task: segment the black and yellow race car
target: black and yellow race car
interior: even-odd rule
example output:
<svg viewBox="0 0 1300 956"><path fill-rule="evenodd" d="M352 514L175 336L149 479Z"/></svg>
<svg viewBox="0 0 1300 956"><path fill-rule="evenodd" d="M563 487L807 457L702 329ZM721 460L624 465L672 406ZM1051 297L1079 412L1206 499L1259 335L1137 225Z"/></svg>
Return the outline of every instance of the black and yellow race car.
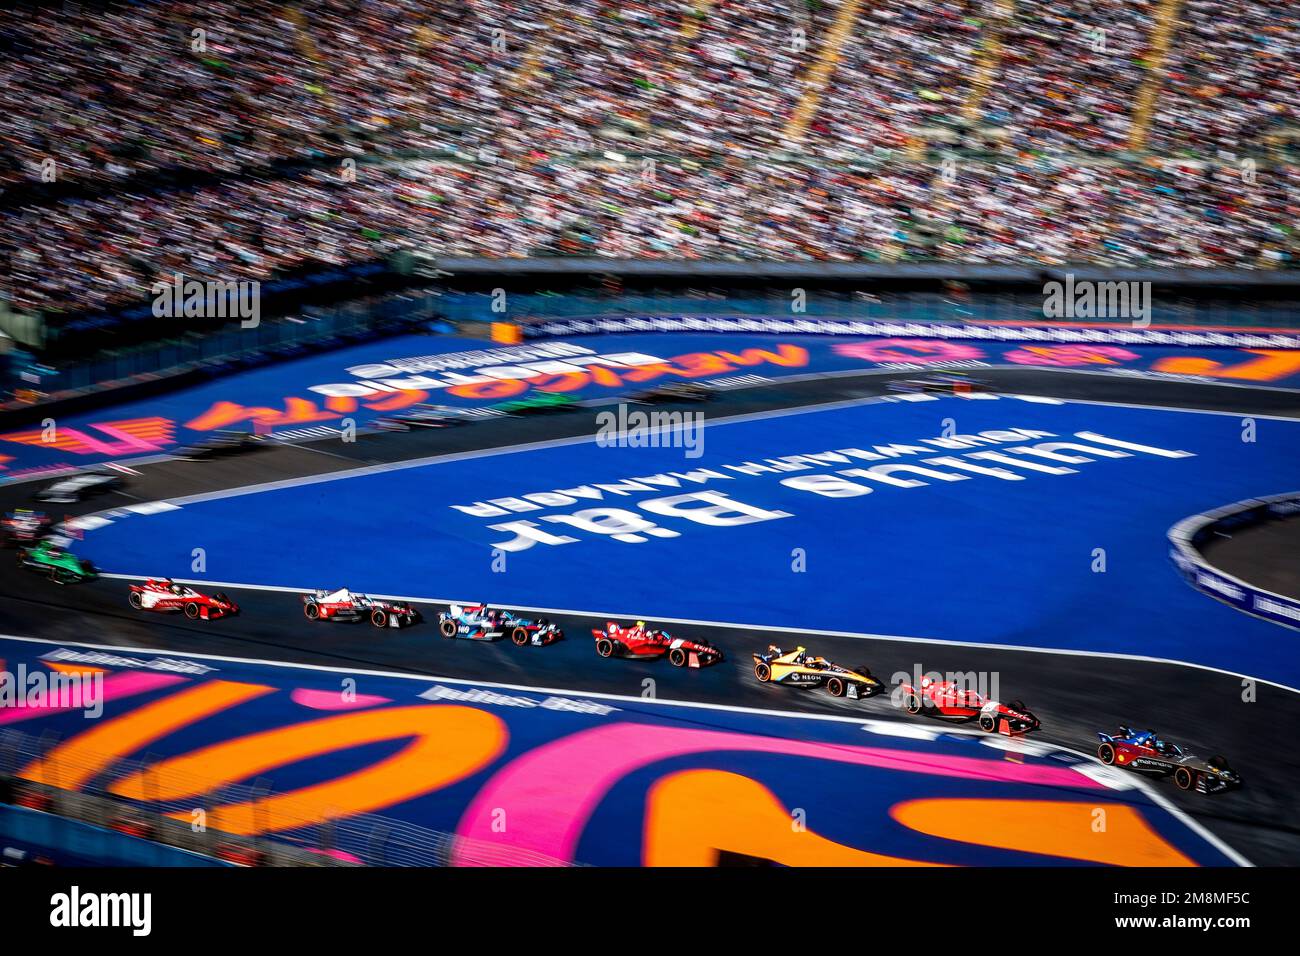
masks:
<svg viewBox="0 0 1300 956"><path fill-rule="evenodd" d="M811 654L802 645L787 653L777 646L769 646L767 653L753 653L755 677L761 682L804 687L824 687L832 696L858 699L872 696L884 690L885 684L873 676L868 667L848 668Z"/></svg>

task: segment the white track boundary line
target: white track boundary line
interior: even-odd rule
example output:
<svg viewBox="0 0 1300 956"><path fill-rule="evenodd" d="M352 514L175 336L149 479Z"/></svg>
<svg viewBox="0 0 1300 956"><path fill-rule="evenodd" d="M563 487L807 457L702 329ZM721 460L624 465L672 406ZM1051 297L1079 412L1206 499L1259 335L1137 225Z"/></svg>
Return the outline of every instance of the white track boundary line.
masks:
<svg viewBox="0 0 1300 956"><path fill-rule="evenodd" d="M62 641L0 634L0 638L56 646L77 646L118 653L152 654L164 657L184 657L243 664L408 680L429 683L440 683L619 701L641 705L656 704L672 707L696 708L741 714L858 724L865 732L876 733L864 719L837 715L743 707L739 705L694 702L681 700L635 697L605 693L418 675L365 669L353 669L324 665L312 665L145 648L124 647L76 641ZM1101 783L1109 790L1139 789L1156 804L1240 867L1254 867L1253 863L1174 804L1149 781L1136 774L1123 781L1125 787L1114 786L1076 769L1082 775ZM1065 745L1037 744L1081 758L1087 765L1104 766L1087 754ZM944 732L986 739L984 733L962 728L952 728Z"/></svg>
<svg viewBox="0 0 1300 956"><path fill-rule="evenodd" d="M1158 374L1136 373L1123 374L1111 371L1043 366L991 363L975 367L956 369L928 369L935 372L954 371L977 372L983 370L1031 371L1085 375L1112 379L1212 386L1300 394L1300 389L1224 381L1203 381L1193 378L1186 379ZM846 369L830 371L768 376L768 381L739 386L736 390L802 382L820 379L860 376L865 377L879 377L911 373L919 375L928 371L924 367L913 369L890 369L868 367L860 369ZM1188 409L1170 406L1117 403L1076 399L1063 399L1067 403L1107 405L1175 411L1189 411L1213 414L1234 415L1238 413L1209 410ZM85 469L69 466L56 474L27 476L8 480L7 484L19 484L40 481L75 473ZM147 465L176 459L174 454L162 453L135 458L121 459L121 463L132 465ZM1295 417L1259 414L1244 417L1297 421ZM626 395L613 396L597 396L586 401L600 401L610 403L612 399L626 401ZM287 447L302 447L300 442L280 442ZM89 467L111 464L104 462ZM876 401L887 396L875 396Z"/></svg>
<svg viewBox="0 0 1300 956"><path fill-rule="evenodd" d="M787 626L651 616L652 621L668 624L760 631L807 636L845 638L870 641L874 640L1006 651L1119 660L1185 667L1252 681L1300 695L1300 688L1237 672L1193 662L1124 653L979 642L885 634L791 627ZM601 611L527 606L503 602L493 606L540 614L595 618L608 620L647 618L644 612ZM301 595L315 592L316 587L294 587L182 578L171 578L178 583L210 587L297 594ZM379 599L429 605L472 604L477 602L454 598L386 594L366 591L368 595ZM99 578L132 581L147 581L150 576L118 573L100 573Z"/></svg>
<svg viewBox="0 0 1300 956"><path fill-rule="evenodd" d="M291 488L388 473L439 464L451 463L501 455L509 455L596 442L599 436L594 433L566 438L423 457L400 462L382 463L320 474L279 480L160 500L180 506ZM795 408L764 411L711 420L706 417L702 425L707 428L831 411L870 404L896 404L884 401L889 396L869 396ZM1222 411L1082 400L1059 400L1066 405L1077 404L1234 417L1273 420L1300 424L1300 420L1284 416L1250 415ZM97 516L116 509L107 508L90 515ZM668 426L667 430L677 429L683 426Z"/></svg>
<svg viewBox="0 0 1300 956"><path fill-rule="evenodd" d="M161 500L180 506L246 495L399 471L439 464L451 463L501 455L509 455L596 442L600 437L593 429L592 433L563 438L430 456L398 462L380 463L316 475L285 479ZM881 396L870 396L790 409L777 409L703 421L703 427L715 427L827 411L880 402ZM668 426L667 431L685 426ZM93 513L98 515L115 508Z"/></svg>

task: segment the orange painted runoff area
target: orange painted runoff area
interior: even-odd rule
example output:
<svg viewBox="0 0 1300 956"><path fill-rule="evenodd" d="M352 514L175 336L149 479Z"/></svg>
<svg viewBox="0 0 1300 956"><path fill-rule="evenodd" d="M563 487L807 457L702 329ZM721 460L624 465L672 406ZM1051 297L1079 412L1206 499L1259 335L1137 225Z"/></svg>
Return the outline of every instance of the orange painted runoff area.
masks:
<svg viewBox="0 0 1300 956"><path fill-rule="evenodd" d="M666 776L655 784L648 795L644 834L643 864L649 866L716 867L718 852L722 850L792 866L936 866L943 865L872 853L837 843L798 826L795 816L766 787L743 775L715 770L688 770Z"/></svg>
<svg viewBox="0 0 1300 956"><path fill-rule="evenodd" d="M25 767L19 775L34 782L66 789L78 789L117 761L182 728L248 700L273 692L275 687L215 680L182 690L111 720L99 722L96 726L57 746Z"/></svg>
<svg viewBox="0 0 1300 956"><path fill-rule="evenodd" d="M480 770L503 752L508 738L507 726L493 714L467 707L422 705L343 714L241 737L176 757L115 783L111 789L115 794L132 799L173 800L210 793L224 786L255 778L276 768L353 747L411 737L413 742L392 756L347 775L252 802L239 802L208 809L212 828L243 835L292 829L387 807L447 786ZM189 820L190 811L172 814L175 818Z"/></svg>
<svg viewBox="0 0 1300 956"><path fill-rule="evenodd" d="M1120 866L1169 867L1196 866L1195 862L1164 840L1137 810L1121 804L1055 801L990 799L942 798L907 801L891 808L893 818L913 830L957 842Z"/></svg>
<svg viewBox="0 0 1300 956"><path fill-rule="evenodd" d="M1243 351L1258 357L1238 364L1225 367L1222 363L1208 358L1195 356L1171 356L1159 359L1152 366L1153 371L1168 373L1262 382L1276 381L1300 373L1300 350L1280 350L1250 349Z"/></svg>

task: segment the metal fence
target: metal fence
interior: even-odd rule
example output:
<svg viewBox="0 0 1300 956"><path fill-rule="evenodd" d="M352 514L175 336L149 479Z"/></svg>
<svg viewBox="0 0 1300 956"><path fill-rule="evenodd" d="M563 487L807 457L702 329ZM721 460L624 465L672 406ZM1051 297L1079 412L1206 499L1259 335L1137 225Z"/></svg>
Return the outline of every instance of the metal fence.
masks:
<svg viewBox="0 0 1300 956"><path fill-rule="evenodd" d="M656 294L615 294L591 292L567 292L562 295L519 294L497 297L487 293L412 293L403 308L439 313L451 322L525 321L536 318L623 315L725 315L827 318L868 321L991 323L1044 322L1044 296L1007 293L948 294L917 292L876 295L805 290L797 312L790 287L754 295L721 295L702 290L693 294L679 291ZM1292 328L1300 326L1300 309L1294 301L1221 302L1186 296L1152 300L1150 320L1154 325ZM1132 318L1114 318L1113 324L1131 324Z"/></svg>
<svg viewBox="0 0 1300 956"><path fill-rule="evenodd" d="M38 737L11 730L0 732L0 776L20 798L36 803L49 812L101 826L114 826L124 818L137 821L152 839L211 856L232 848L257 854L270 865L346 866L569 866L573 864L505 843L473 840L377 814L344 814L334 807L289 798L276 792L268 779L232 784L170 770L151 757L127 760L77 749L75 757L58 750L59 738L49 733ZM87 780L74 789L71 785L82 776ZM140 794L139 800L122 793Z"/></svg>

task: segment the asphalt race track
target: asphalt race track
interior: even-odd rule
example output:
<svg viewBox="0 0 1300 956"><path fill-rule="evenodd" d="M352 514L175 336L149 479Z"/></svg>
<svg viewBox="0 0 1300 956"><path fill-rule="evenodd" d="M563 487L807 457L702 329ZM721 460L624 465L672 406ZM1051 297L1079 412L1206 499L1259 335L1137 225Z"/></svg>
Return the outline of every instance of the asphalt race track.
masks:
<svg viewBox="0 0 1300 956"><path fill-rule="evenodd" d="M544 648L443 640L431 622L440 607L423 607L425 623L404 631L306 621L296 595L274 590L224 588L243 609L237 618L207 623L134 612L125 604L126 582L109 578L65 588L16 569L8 560L0 566L0 634L66 641L404 673L640 697L649 678L659 699L910 721L884 697L862 702L836 700L821 692L762 686L753 678L750 651L800 643L838 663L867 664L880 677L922 669L999 674L1003 699L1023 698L1042 720L1041 740L1091 753L1097 730L1111 731L1120 723L1154 724L1163 735L1198 753L1225 753L1247 781L1243 790L1212 797L1180 792L1169 783L1156 783L1171 801L1257 866L1300 861L1300 800L1294 795L1300 760L1293 745L1294 728L1300 725L1300 692L1263 681L1255 685L1256 702L1241 707L1243 676L1212 669L1090 653L1063 653L844 634L755 631L664 622L667 630L704 636L728 651L727 661L702 671L677 670L666 663L601 660L594 653L590 631L605 619L550 614L565 630L566 640ZM70 508L73 514L397 461L593 434L592 413L582 411L539 418L489 421L458 429L269 448L237 459L204 464L164 460L140 466L126 493ZM1285 391L1019 369L979 371L1003 393L1300 418L1300 396ZM887 376L879 373L772 385L723 393L707 408L711 419L881 395ZM1266 584L1294 535L1272 548L1239 548L1232 554L1232 572ZM0 489L3 510L22 504L34 485L11 484ZM378 551L388 536L379 531L374 539L349 545ZM1295 641L1296 633L1276 626L1277 642ZM859 628L870 633L872 616L864 607Z"/></svg>
<svg viewBox="0 0 1300 956"><path fill-rule="evenodd" d="M1207 542L1202 551L1211 564L1254 585L1289 597L1300 598L1300 519L1292 517L1264 524L1245 528L1228 537L1220 537ZM1300 486L1300 474L1296 482Z"/></svg>

